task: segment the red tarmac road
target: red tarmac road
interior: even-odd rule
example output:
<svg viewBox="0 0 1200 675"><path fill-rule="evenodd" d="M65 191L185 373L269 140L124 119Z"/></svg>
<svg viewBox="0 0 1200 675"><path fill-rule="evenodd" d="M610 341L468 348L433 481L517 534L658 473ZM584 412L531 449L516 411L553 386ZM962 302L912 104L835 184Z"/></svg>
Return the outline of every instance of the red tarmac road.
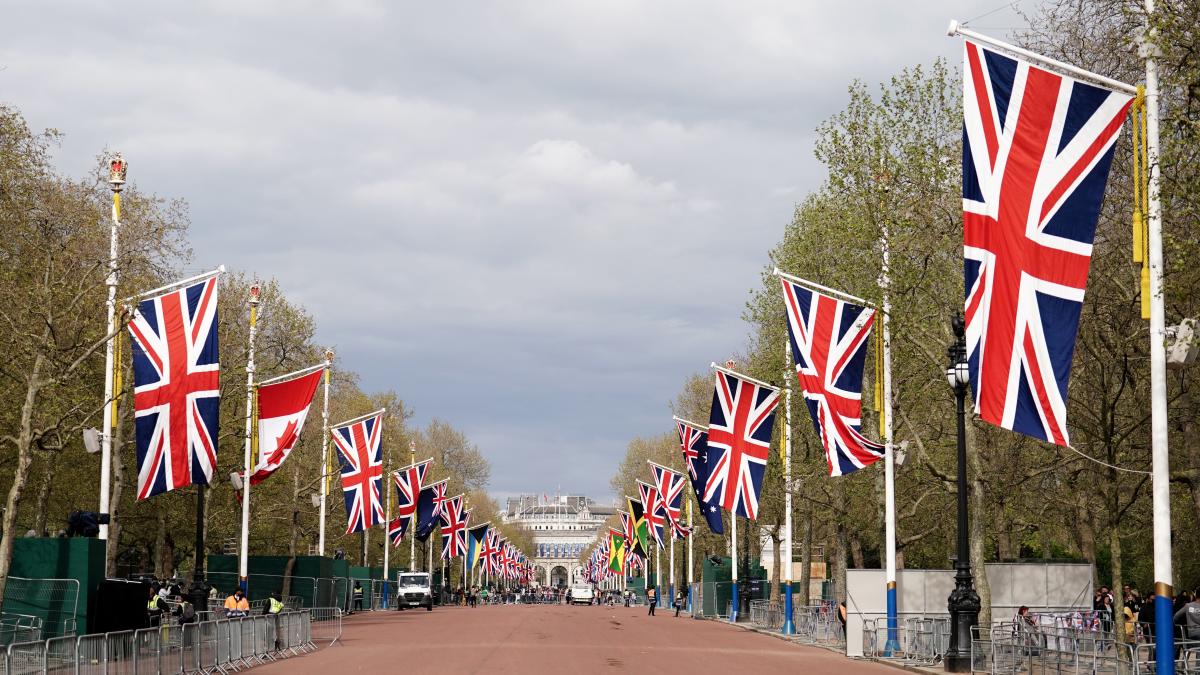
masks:
<svg viewBox="0 0 1200 675"><path fill-rule="evenodd" d="M342 644L253 669L257 675L279 674L424 673L611 673L618 672L703 674L772 673L836 673L840 675L896 675L900 670L876 663L851 660L826 650L796 644L713 621L696 620L661 609L656 617L646 617L646 608L525 605L470 608L452 607L396 612L359 613L345 618Z"/></svg>

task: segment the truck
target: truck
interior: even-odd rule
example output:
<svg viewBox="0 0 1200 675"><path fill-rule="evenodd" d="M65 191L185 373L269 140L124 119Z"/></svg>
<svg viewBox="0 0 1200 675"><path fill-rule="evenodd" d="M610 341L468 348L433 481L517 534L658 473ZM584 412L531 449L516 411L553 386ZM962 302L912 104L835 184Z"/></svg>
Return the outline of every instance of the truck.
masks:
<svg viewBox="0 0 1200 675"><path fill-rule="evenodd" d="M400 609L405 609L411 607L425 607L428 611L432 611L433 605L433 598L431 590L431 574L422 572L397 572L397 589L396 606Z"/></svg>

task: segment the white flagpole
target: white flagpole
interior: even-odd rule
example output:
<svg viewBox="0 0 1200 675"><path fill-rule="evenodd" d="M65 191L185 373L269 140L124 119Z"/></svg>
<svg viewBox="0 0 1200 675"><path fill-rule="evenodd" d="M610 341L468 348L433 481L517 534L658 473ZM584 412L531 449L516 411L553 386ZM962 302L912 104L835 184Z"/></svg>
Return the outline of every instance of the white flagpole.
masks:
<svg viewBox="0 0 1200 675"><path fill-rule="evenodd" d="M661 599L661 547L656 544L655 549L655 580L656 602L660 605L662 604Z"/></svg>
<svg viewBox="0 0 1200 675"><path fill-rule="evenodd" d="M99 493L99 510L101 514L109 514L110 505L112 434L116 421L117 409L114 394L115 360L114 351L116 335L105 342L104 412L102 416L100 488ZM106 310L106 330L111 332L115 330L116 289L118 281L118 233L120 221L120 193L125 182L127 164L118 152L110 162L109 184L113 194L110 230L110 250L108 272L106 280L107 289ZM98 539L107 540L109 528L107 524L100 524Z"/></svg>
<svg viewBox="0 0 1200 675"><path fill-rule="evenodd" d="M256 432L254 428L254 412L256 393L254 382L255 368L255 347L257 311L260 300L260 288L257 283L250 287L249 305L250 309L248 347L244 452L244 468L242 489L241 520L241 536L239 552L239 584L247 594L249 525L251 490L250 480L252 468L253 437Z"/></svg>
<svg viewBox="0 0 1200 675"><path fill-rule="evenodd" d="M1163 288L1162 219L1160 197L1159 134L1159 87L1153 26L1155 0L1145 0L1147 19L1147 36L1142 45L1146 58L1146 131L1148 175L1148 252L1150 307L1151 431L1152 463L1153 545L1155 596L1156 672L1162 675L1173 675L1175 662L1172 601L1173 589L1173 573L1171 551L1171 530L1165 340L1165 314Z"/></svg>
<svg viewBox="0 0 1200 675"><path fill-rule="evenodd" d="M325 369L323 381L322 434L321 472L319 516L318 556L324 556L326 548L326 528L327 500L330 476L329 465L329 399L331 368L331 364L334 354L333 350L326 350L325 355Z"/></svg>
<svg viewBox="0 0 1200 675"><path fill-rule="evenodd" d="M415 555L415 538L416 523L415 502L414 505L414 513L409 524L410 548L410 572L416 572ZM410 440L410 465L415 463L415 441ZM419 500L419 489L413 497L414 501Z"/></svg>
<svg viewBox="0 0 1200 675"><path fill-rule="evenodd" d="M730 623L736 623L739 608L738 589L737 524L737 516L736 511L731 511L731 575L732 585L731 607L729 619Z"/></svg>
<svg viewBox="0 0 1200 675"><path fill-rule="evenodd" d="M885 451L885 560L886 602L888 635L885 647L887 654L899 649L898 636L898 615L896 573L896 523L895 500L895 469L892 410L892 382L890 341L890 234L886 221L881 226L881 240L882 266L880 283L883 291L882 321L883 365L882 380L883 399L882 408Z"/></svg>
<svg viewBox="0 0 1200 675"><path fill-rule="evenodd" d="M670 568L669 581L669 594L671 602L671 605L674 605L676 590L675 592L675 585L676 581L675 576L675 534L673 529L672 529L670 541L670 553L669 564Z"/></svg>
<svg viewBox="0 0 1200 675"><path fill-rule="evenodd" d="M693 543L694 536L693 523L693 504L690 498L687 502L688 526L690 531L687 540L687 569L688 597L688 608L691 612L693 599L692 592L692 585L694 581L694 575L693 568L694 564Z"/></svg>
<svg viewBox="0 0 1200 675"><path fill-rule="evenodd" d="M388 604L387 582L389 577L390 550L393 546L388 531L390 527L391 515L391 486L393 481L390 474L386 468L383 472L385 484L384 490L385 498L385 519L383 524L384 534L383 569L382 577L383 577L382 595L381 602L383 608L387 610Z"/></svg>
<svg viewBox="0 0 1200 675"><path fill-rule="evenodd" d="M791 476L792 430L791 399L793 374L791 366L791 348L789 334L790 328L785 326L784 337L784 410L785 424L783 436L784 445L783 456L785 490L784 536L782 557L784 588L784 619L781 632L787 636L796 632L793 620L793 593L792 589L793 573L792 565L793 555L792 490Z"/></svg>

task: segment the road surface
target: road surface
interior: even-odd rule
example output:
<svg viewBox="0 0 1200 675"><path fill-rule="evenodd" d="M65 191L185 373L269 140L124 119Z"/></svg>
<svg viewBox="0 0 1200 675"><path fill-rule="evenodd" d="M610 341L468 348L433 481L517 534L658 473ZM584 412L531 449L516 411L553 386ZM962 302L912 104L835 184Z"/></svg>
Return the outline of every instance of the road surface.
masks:
<svg viewBox="0 0 1200 675"><path fill-rule="evenodd" d="M839 675L896 675L900 670L877 663L854 661L826 650L796 644L713 621L701 621L660 609L657 617L647 617L645 608L572 607L543 605L468 607L437 607L432 613L423 610L359 613L345 618L342 643L311 654L256 668L254 673L349 675L353 673L524 673L611 673L620 672L701 674L706 673L835 673Z"/></svg>

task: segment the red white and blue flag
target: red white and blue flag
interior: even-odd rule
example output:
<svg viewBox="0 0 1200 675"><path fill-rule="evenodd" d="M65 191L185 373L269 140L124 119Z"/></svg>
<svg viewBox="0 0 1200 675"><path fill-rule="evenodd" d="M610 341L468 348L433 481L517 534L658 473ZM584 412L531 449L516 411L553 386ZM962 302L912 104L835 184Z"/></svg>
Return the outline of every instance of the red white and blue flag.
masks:
<svg viewBox="0 0 1200 675"><path fill-rule="evenodd" d="M496 575L496 556L498 552L498 538L495 528L489 528L486 533L482 543L482 549L480 554L482 563L482 569L489 575Z"/></svg>
<svg viewBox="0 0 1200 675"><path fill-rule="evenodd" d="M424 486L425 476L430 463L431 459L402 468L393 472L392 476L397 488L397 507L396 516L389 525L389 534L392 538L393 544L398 546L403 539L404 534L412 528L417 515L420 492Z"/></svg>
<svg viewBox="0 0 1200 675"><path fill-rule="evenodd" d="M659 495L657 488L638 480L639 495L643 506L645 519L652 537L661 550L663 548L666 535L665 528L668 518Z"/></svg>
<svg viewBox="0 0 1200 675"><path fill-rule="evenodd" d="M1069 445L1066 417L1067 387L1095 233L1114 148L1132 97L1046 70L966 41L964 63L963 200L964 220L965 315L969 369L976 413L992 424L1060 445Z"/></svg>
<svg viewBox="0 0 1200 675"><path fill-rule="evenodd" d="M717 534L723 534L723 526L719 503L715 500L706 501L705 496L708 474L708 434L707 429L696 424L676 417L676 423L685 465L700 511L711 531Z"/></svg>
<svg viewBox="0 0 1200 675"><path fill-rule="evenodd" d="M875 314L874 310L818 292L785 278L781 278L791 348L797 376L804 393L806 404L825 452L830 476L841 476L870 465L884 457L884 445L871 440L861 433L861 390L868 340Z"/></svg>
<svg viewBox="0 0 1200 675"><path fill-rule="evenodd" d="M778 402L780 390L718 366L708 432L708 478L705 490L705 501L752 520L757 518L758 499L768 458L773 429L774 411Z"/></svg>
<svg viewBox="0 0 1200 675"><path fill-rule="evenodd" d="M141 500L191 484L209 484L216 462L219 411L218 300L218 280L216 274L199 282L140 302L128 326L131 335L138 476L137 498Z"/></svg>
<svg viewBox="0 0 1200 675"><path fill-rule="evenodd" d="M423 486L419 494L416 515L415 535L418 541L426 542L440 520L442 504L445 500L447 478L428 486Z"/></svg>
<svg viewBox="0 0 1200 675"><path fill-rule="evenodd" d="M650 462L656 488L668 521L676 538L684 538L690 534L689 528L682 522L681 513L682 496L686 482L684 475L660 465Z"/></svg>
<svg viewBox="0 0 1200 675"><path fill-rule="evenodd" d="M441 559L447 561L466 554L466 534L469 512L464 509L463 495L459 495L444 501L440 525L442 544Z"/></svg>
<svg viewBox="0 0 1200 675"><path fill-rule="evenodd" d="M381 410L332 428L331 434L338 452L347 518L347 533L361 532L385 520L382 496L382 458L381 453L382 419L385 410Z"/></svg>

